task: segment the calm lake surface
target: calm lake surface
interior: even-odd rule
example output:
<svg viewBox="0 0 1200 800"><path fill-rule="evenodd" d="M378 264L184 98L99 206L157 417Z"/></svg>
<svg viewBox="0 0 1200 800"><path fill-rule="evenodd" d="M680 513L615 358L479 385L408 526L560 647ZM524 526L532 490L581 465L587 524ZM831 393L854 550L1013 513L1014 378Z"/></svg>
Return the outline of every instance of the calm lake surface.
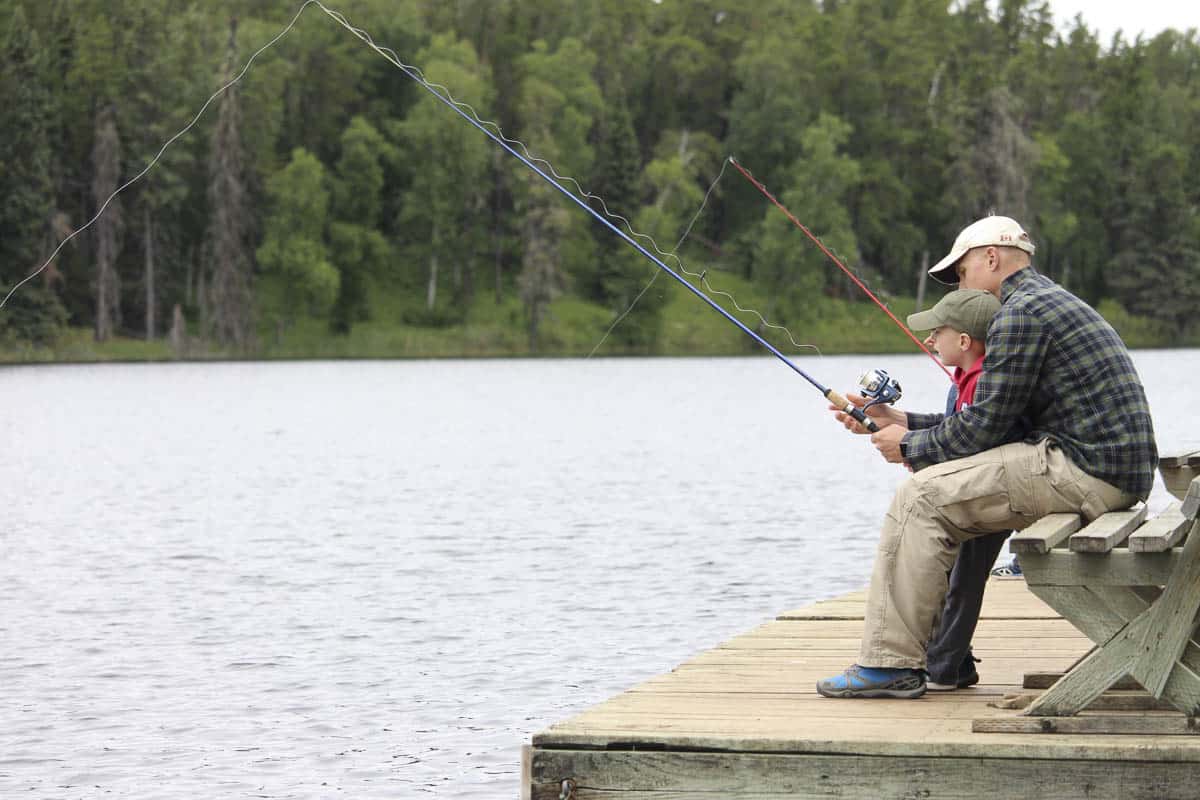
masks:
<svg viewBox="0 0 1200 800"><path fill-rule="evenodd" d="M346 362L23 367L0 370L6 403L0 525L0 797L504 798L517 796L520 745L537 731L786 610L863 586L870 571L878 522L903 472L835 424L818 392L774 358L731 359ZM1200 392L1200 352L1137 352L1164 450L1199 444L1194 426L1178 402ZM938 410L948 383L924 356L807 357L797 362L824 383L847 390L868 367L885 367L905 386L904 408ZM1160 484L1149 505L1169 502Z"/></svg>

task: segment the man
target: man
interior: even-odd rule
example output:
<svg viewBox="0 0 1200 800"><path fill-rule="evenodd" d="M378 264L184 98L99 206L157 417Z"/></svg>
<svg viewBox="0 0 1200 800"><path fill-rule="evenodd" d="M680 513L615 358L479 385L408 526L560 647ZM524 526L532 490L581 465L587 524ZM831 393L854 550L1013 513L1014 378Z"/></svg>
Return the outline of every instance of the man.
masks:
<svg viewBox="0 0 1200 800"><path fill-rule="evenodd" d="M961 231L949 254L928 271L938 281L993 292L1002 303L987 332L985 360L973 404L953 415L907 414L890 407L873 406L870 411L881 429L871 439L886 461L908 464L915 474L898 489L884 522L867 600L863 638L858 662L840 675L817 682L818 693L831 697L919 697L926 691L925 648L947 589L947 578L960 542L999 531L1024 528L1048 512L1077 512L1089 521L1106 512L1127 507L1150 494L1157 457L1151 418L1143 387L1122 340L1094 309L1033 269L1030 259L1036 248L1019 224L1008 217L994 216L979 220ZM1006 441L1022 415L1032 424L1022 441ZM855 421L839 411L836 417L852 430L862 430Z"/></svg>

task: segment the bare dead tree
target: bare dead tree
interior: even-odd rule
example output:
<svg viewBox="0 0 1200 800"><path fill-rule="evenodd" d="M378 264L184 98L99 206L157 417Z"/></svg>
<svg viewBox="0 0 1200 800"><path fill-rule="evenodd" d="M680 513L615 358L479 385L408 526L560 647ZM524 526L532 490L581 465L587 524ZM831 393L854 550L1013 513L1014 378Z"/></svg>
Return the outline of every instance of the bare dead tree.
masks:
<svg viewBox="0 0 1200 800"><path fill-rule="evenodd" d="M549 303L563 291L566 281L560 262L559 244L569 224L569 213L555 202L557 198L550 195L550 190L534 184L529 191L529 209L525 216L524 247L521 272L518 278L519 291L527 313L530 350L537 351L539 342L539 328Z"/></svg>
<svg viewBox="0 0 1200 800"><path fill-rule="evenodd" d="M120 323L120 281L116 266L124 224L120 201L114 197L93 227L96 244L95 311L95 340L100 342L109 340ZM121 144L112 107L107 105L97 113L93 151L93 166L92 195L97 209L117 190L120 176Z"/></svg>
<svg viewBox="0 0 1200 800"><path fill-rule="evenodd" d="M984 138L975 152L977 172L983 176L989 189L985 202L999 213L1021 220L1029 220L1029 199L1032 173L1037 161L1038 151L1036 144L1021 125L1018 116L1017 99L1005 88L998 88L989 93L989 121Z"/></svg>
<svg viewBox="0 0 1200 800"><path fill-rule="evenodd" d="M1023 126L1020 114L1019 100L1008 89L1002 87L990 90L983 108L956 122L963 131L974 130L951 167L955 189L953 199L957 214L963 218L976 217L990 213L1004 214L1030 224L1030 198L1033 174L1039 155L1038 146Z"/></svg>
<svg viewBox="0 0 1200 800"><path fill-rule="evenodd" d="M240 135L240 107L238 89L236 85L228 88L219 101L217 120L211 139L208 196L210 207L210 221L207 243L212 272L207 283L207 323L218 342L243 350L251 349L254 343L251 275L252 255L247 222L250 218L246 186L244 156ZM229 81L236 67L236 37L237 21L231 18L228 49L221 79L222 83Z"/></svg>

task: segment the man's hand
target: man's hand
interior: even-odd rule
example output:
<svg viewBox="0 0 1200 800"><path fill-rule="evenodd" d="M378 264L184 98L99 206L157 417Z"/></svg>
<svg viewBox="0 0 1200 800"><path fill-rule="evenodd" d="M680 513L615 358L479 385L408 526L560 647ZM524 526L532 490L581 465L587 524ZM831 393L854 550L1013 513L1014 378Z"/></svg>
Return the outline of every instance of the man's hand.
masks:
<svg viewBox="0 0 1200 800"><path fill-rule="evenodd" d="M886 461L893 463L903 463L900 445L901 441L908 431L904 425L893 424L872 435L870 440Z"/></svg>
<svg viewBox="0 0 1200 800"><path fill-rule="evenodd" d="M907 414L889 405L883 404L877 404L866 410L866 414L872 419L881 430L891 426L898 425L907 429ZM846 429L859 434L865 434L869 431L850 415L831 403L829 408L834 411L837 419ZM844 396L857 407L862 408L866 403L866 399L860 395L849 393Z"/></svg>

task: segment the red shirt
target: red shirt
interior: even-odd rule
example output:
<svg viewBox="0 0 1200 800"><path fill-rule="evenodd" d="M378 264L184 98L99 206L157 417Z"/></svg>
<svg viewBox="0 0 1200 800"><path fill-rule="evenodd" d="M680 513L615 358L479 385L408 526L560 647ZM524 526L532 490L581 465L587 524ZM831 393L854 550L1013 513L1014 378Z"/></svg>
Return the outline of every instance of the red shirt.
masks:
<svg viewBox="0 0 1200 800"><path fill-rule="evenodd" d="M958 393L955 405L955 411L961 411L963 407L970 405L973 401L976 385L981 374L985 356L981 356L969 369L964 371L961 367L956 367L953 374L954 381L958 388Z"/></svg>

